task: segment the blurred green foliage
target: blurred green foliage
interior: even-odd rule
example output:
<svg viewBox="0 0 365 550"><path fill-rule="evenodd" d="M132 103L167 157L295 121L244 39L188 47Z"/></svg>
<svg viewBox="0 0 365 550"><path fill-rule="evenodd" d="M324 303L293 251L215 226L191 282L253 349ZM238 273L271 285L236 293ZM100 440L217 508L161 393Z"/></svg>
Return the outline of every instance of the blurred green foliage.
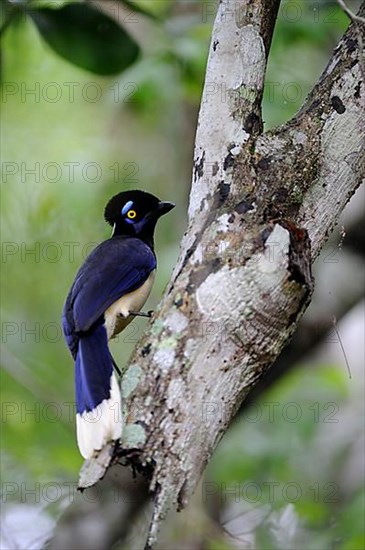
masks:
<svg viewBox="0 0 365 550"><path fill-rule="evenodd" d="M73 363L60 333L60 318L65 295L86 252L111 233L103 220L103 207L110 196L123 189L143 188L178 204L177 209L159 223L156 238L159 265L158 278L146 309L155 308L178 256L179 242L185 225L194 133L212 24L211 3L140 0L138 6L158 16L158 22L136 11L136 21L124 28L140 46L142 54L123 73L108 77L95 75L58 56L40 35L32 20L24 17L8 26L3 38L2 75L2 133L8 137L2 143L1 229L3 246L1 303L2 325L2 452L3 482L27 483L75 480L82 461L76 448L73 412ZM323 488L327 482L338 482L350 445L340 439L328 454L320 439L329 424L314 421L310 405L317 402L322 415L325 402L336 402L340 407L348 405L349 397L345 383L333 367L298 372L282 380L262 401L297 402L307 414L294 424L277 418L253 423L240 417L219 448L205 478L219 484L276 481L282 485L293 480L306 490L291 512L297 520L298 530L286 544L296 548L336 548L351 550L362 548L360 516L364 500L358 485L347 492L341 485L337 502L324 502ZM331 52L348 21L335 3L297 1L281 5L267 72L263 110L267 129L286 120L297 111L329 59ZM258 504L273 506L268 516L254 528L256 548L280 548L279 514L289 502L281 496L273 503L264 490ZM140 319L111 346L117 362L123 367L146 322ZM237 543L217 534L209 539L210 548L237 547ZM322 490L316 503L309 488L316 481ZM22 501L19 491L9 501ZM56 515L61 507L47 506ZM70 46L79 39L69 36Z"/></svg>
<svg viewBox="0 0 365 550"><path fill-rule="evenodd" d="M329 366L322 366L315 369L315 374L304 365L280 381L253 405L239 415L207 468L206 479L215 481L212 487L203 488L208 500L214 497L224 501L227 509L224 525L227 532L234 536L233 518L237 517L240 529L232 539L239 535L254 535L256 549L304 548L308 549L322 548L362 549L364 540L363 530L364 490L361 483L361 470L359 484L350 487L343 480L343 468L349 468L354 450L354 441L362 438L363 418L349 418L352 398L345 370L341 371ZM347 437L343 437L343 430L348 431ZM251 517L256 509L256 518Z"/></svg>

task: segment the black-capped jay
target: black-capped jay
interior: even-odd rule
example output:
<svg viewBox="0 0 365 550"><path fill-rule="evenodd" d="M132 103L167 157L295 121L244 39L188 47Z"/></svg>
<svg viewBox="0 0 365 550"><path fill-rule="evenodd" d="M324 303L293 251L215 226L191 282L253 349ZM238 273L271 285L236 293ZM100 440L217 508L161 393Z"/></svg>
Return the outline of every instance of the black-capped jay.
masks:
<svg viewBox="0 0 365 550"><path fill-rule="evenodd" d="M121 437L122 431L121 392L114 369L115 364L108 347L108 340L120 333L131 321L136 314L147 315L139 313L149 295L154 279L156 264L153 239L156 222L163 215L171 210L175 205L169 202L163 202L151 194L143 191L129 191L119 193L110 200L106 206L104 215L106 221L114 228L111 238L98 245L86 259L78 272L70 290L64 307L62 320L65 339L75 361L75 379L77 422L77 441L82 456L88 460L109 441L116 441Z"/></svg>

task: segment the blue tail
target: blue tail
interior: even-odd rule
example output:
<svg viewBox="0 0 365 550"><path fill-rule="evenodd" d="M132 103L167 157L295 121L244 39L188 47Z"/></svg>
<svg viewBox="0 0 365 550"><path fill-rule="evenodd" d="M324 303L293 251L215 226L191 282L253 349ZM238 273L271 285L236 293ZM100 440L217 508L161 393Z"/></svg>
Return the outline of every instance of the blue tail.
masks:
<svg viewBox="0 0 365 550"><path fill-rule="evenodd" d="M91 411L105 399L109 399L110 395L110 380L113 370L113 365L110 352L109 353L106 329L103 325L99 325L98 327L87 335L81 337L78 344L78 350L76 358L75 370L76 403L77 413L81 414L86 411Z"/></svg>
<svg viewBox="0 0 365 550"><path fill-rule="evenodd" d="M77 412L77 438L80 451L84 458L90 458L96 450L100 450L108 441L115 440L120 437L122 428L121 415L121 398L119 386L113 370L113 361L108 346L107 334L104 325L101 324L88 333L81 336L78 345L75 367L76 406Z"/></svg>

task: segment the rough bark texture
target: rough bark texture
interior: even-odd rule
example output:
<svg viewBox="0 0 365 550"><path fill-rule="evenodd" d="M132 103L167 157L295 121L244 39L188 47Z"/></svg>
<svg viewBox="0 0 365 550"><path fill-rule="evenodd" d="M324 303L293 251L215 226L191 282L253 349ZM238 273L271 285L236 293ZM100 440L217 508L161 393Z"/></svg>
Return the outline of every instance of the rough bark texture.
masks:
<svg viewBox="0 0 365 550"><path fill-rule="evenodd" d="M121 382L127 423L117 455L147 476L155 502L148 545L156 540L159 524L170 505L185 506L215 448L245 396L271 365L290 338L310 298L312 290L311 265L346 203L364 177L364 138L365 134L364 89L359 67L359 50L353 25L345 34L325 71L301 110L290 122L270 132L262 133L261 103L266 63L278 5L278 0L228 1L220 3L213 32L197 133L189 211L189 226L184 238L178 263L161 305L145 336L136 349ZM106 448L101 469L94 460L87 461L82 471L80 485L89 485L101 476L109 460Z"/></svg>

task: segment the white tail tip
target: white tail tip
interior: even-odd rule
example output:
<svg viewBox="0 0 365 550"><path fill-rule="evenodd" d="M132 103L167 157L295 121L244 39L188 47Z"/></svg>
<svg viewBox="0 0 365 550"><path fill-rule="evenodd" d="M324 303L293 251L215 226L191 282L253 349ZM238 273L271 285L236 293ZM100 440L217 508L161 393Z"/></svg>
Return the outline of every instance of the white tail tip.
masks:
<svg viewBox="0 0 365 550"><path fill-rule="evenodd" d="M95 452L101 450L106 443L112 441L119 439L121 437L123 424L121 402L121 393L114 371L111 377L110 392L110 398L102 401L96 408L89 412L77 413L76 417L77 439L79 449L82 456L86 459L91 458Z"/></svg>

